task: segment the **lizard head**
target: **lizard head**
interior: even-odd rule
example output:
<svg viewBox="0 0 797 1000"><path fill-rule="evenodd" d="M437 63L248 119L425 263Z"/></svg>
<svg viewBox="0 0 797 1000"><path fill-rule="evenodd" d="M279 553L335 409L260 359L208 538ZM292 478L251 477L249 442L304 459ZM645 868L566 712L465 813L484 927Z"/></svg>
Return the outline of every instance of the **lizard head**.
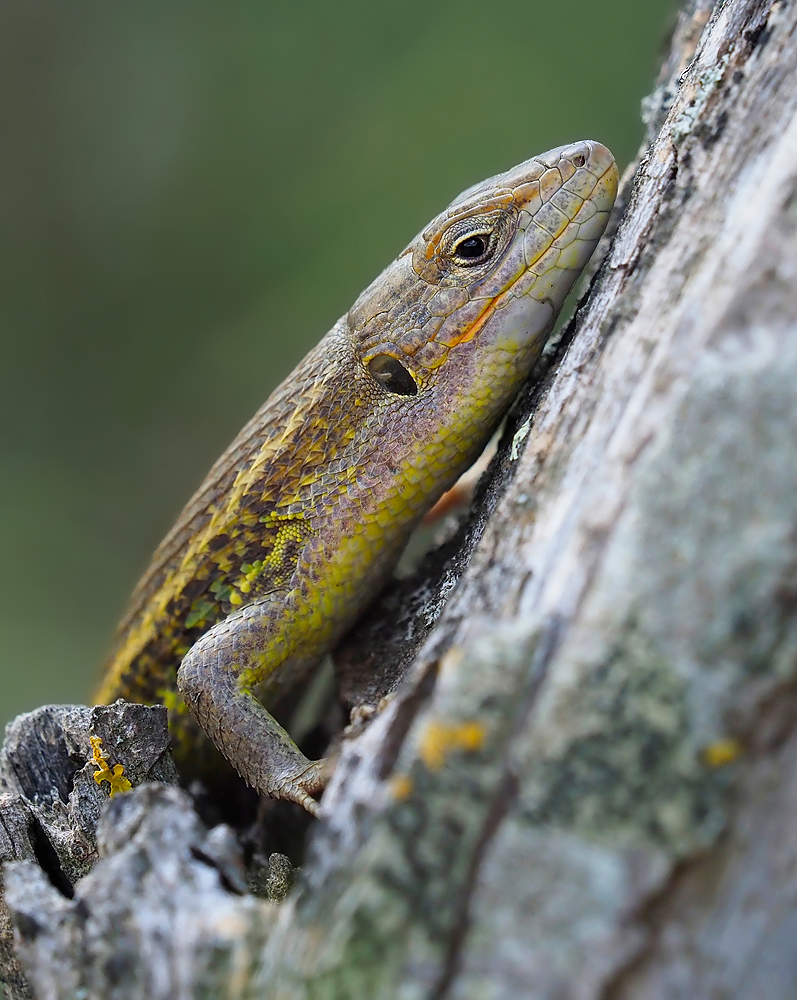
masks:
<svg viewBox="0 0 797 1000"><path fill-rule="evenodd" d="M455 394L480 381L495 388L497 408L503 408L538 356L565 299L602 234L617 191L618 171L611 153L597 142L583 141L546 152L464 191L410 243L393 264L361 295L348 315L348 324L360 365L389 394L408 397L449 390Z"/></svg>

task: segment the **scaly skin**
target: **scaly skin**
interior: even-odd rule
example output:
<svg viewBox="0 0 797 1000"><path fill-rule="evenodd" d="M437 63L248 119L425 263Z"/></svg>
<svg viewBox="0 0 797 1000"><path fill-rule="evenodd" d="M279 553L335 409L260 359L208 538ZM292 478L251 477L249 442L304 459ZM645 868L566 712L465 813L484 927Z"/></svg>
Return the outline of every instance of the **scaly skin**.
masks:
<svg viewBox="0 0 797 1000"><path fill-rule="evenodd" d="M559 310L602 233L616 194L617 170L610 152L595 142L581 142L545 153L464 192L399 255L272 395L216 464L156 553L121 626L98 699L166 703L184 771L199 751L194 720L248 783L261 793L298 802L314 814L326 777L324 762L309 762L265 708L331 648L381 588L419 519L479 454L538 357Z"/></svg>

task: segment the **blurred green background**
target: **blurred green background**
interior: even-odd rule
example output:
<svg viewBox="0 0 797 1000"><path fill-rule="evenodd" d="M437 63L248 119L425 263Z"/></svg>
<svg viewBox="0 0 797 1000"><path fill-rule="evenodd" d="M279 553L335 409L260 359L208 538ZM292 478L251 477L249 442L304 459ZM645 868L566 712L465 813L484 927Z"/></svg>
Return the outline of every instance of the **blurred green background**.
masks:
<svg viewBox="0 0 797 1000"><path fill-rule="evenodd" d="M405 0L400 5L348 0L331 3L52 3L0 1L0 651L0 723L41 703L87 699L116 622L149 555L210 465L275 385L409 239L462 188L547 148L579 138L600 138L625 166L642 137L638 102L651 88L674 16L675 0L548 0Z"/></svg>

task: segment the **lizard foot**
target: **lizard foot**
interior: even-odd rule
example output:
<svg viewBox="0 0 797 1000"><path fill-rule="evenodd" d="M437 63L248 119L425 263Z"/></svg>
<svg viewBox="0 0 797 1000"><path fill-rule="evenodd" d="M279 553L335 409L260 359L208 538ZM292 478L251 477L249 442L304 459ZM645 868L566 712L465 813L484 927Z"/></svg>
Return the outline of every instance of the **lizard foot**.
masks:
<svg viewBox="0 0 797 1000"><path fill-rule="evenodd" d="M276 798L298 803L312 815L316 817L320 816L320 805L313 796L323 791L331 776L333 769L332 761L328 757L311 763L297 774L283 776L272 788L267 789L268 794Z"/></svg>

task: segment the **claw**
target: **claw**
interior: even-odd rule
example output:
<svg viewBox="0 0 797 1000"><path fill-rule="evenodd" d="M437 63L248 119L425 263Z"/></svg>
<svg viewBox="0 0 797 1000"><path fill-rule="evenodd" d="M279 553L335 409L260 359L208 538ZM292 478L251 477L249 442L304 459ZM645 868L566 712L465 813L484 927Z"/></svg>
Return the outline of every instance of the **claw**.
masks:
<svg viewBox="0 0 797 1000"><path fill-rule="evenodd" d="M296 801L308 812L315 818L319 818L320 814L320 805L316 800L306 793L298 793Z"/></svg>
<svg viewBox="0 0 797 1000"><path fill-rule="evenodd" d="M314 817L320 816L320 806L313 795L323 791L329 780L333 769L329 758L324 758L318 761L311 762L309 766L297 774L289 776L280 781L276 787L269 790L270 794L277 798L298 803Z"/></svg>

